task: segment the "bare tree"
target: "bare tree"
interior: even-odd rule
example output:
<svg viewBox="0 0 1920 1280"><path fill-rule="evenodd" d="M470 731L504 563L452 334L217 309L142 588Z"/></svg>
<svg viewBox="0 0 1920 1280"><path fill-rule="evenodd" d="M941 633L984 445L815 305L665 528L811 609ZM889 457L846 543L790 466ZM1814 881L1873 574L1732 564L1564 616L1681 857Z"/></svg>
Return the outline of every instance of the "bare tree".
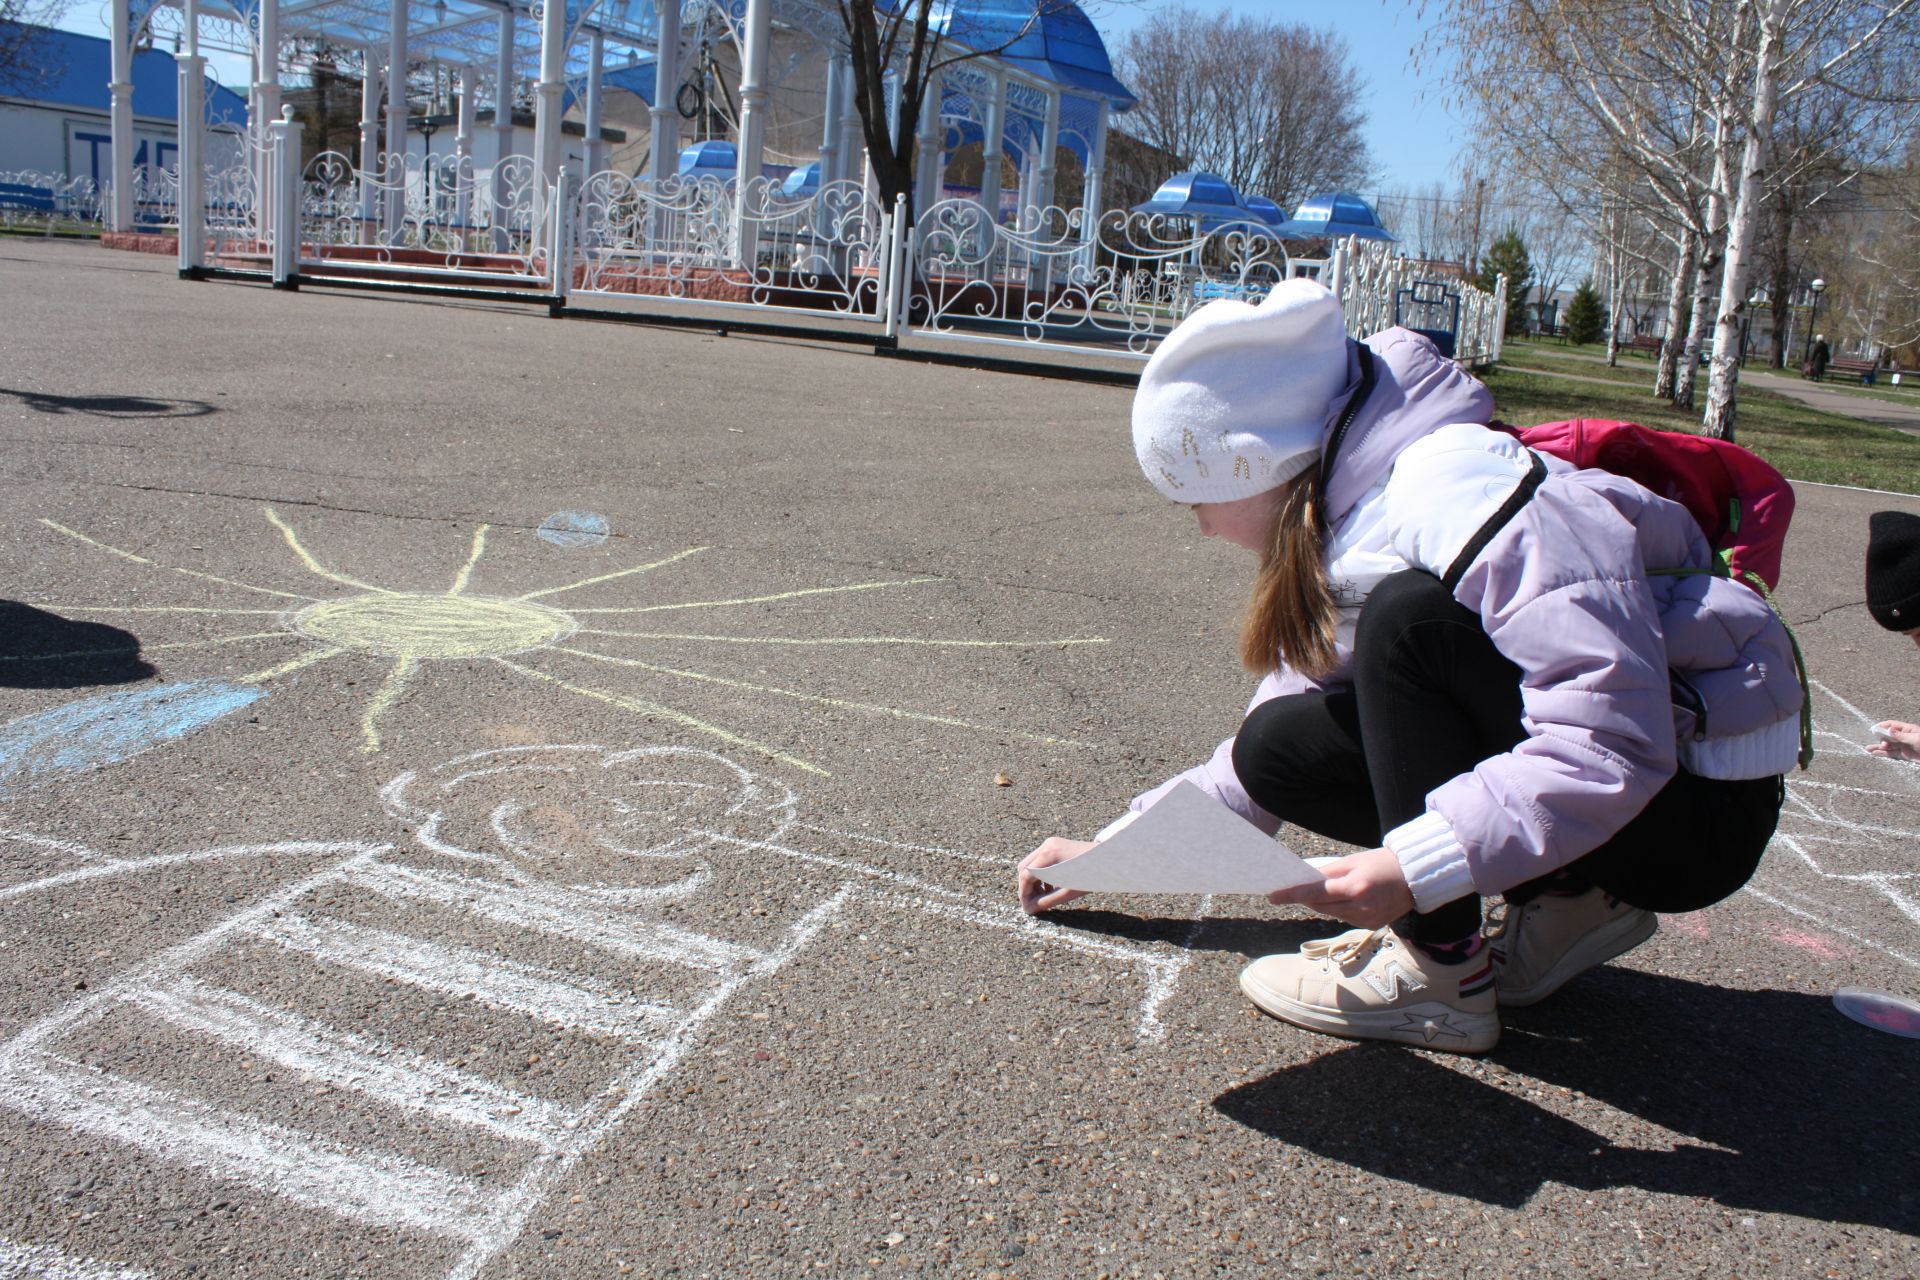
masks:
<svg viewBox="0 0 1920 1280"><path fill-rule="evenodd" d="M1713 374L1703 425L1710 434L1732 434L1740 312L1747 296L1762 205L1771 191L1774 134L1783 104L1803 95L1835 92L1871 109L1883 129L1895 119L1910 119L1912 62L1920 43L1915 21L1920 0L1464 0L1449 7L1440 25L1442 41L1459 55L1458 83L1486 119L1497 120L1508 136L1555 135L1554 120L1544 119L1539 100L1583 121L1576 134L1598 131L1612 153L1631 162L1682 232L1674 291L1676 304L1693 294L1692 319L1672 391L1677 402L1690 403L1693 372L1709 326L1713 329Z"/></svg>
<svg viewBox="0 0 1920 1280"><path fill-rule="evenodd" d="M1244 192L1266 195L1285 208L1318 191L1356 188L1367 184L1373 168L1363 135L1366 118L1360 102L1364 86L1344 42L1330 31L1223 12L1198 12L1177 4L1150 14L1121 44L1116 67L1139 99L1123 125L1130 133L1195 167L1217 173Z"/></svg>
<svg viewBox="0 0 1920 1280"><path fill-rule="evenodd" d="M963 11L942 0L835 0L850 56L855 104L861 117L868 158L879 184L882 206L891 212L900 196L905 195L911 212L915 140L928 91L940 71L951 65L1004 52L1050 14L1073 9L1072 0L1027 0L1012 29L996 24L989 39L969 30ZM897 100L893 114L888 111L886 76L893 71Z"/></svg>

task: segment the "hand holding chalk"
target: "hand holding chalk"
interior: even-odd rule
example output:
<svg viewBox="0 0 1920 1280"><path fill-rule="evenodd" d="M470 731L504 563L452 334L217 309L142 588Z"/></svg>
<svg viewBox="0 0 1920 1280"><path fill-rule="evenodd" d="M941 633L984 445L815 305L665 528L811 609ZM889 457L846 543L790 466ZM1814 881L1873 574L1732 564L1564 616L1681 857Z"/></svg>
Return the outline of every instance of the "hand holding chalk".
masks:
<svg viewBox="0 0 1920 1280"><path fill-rule="evenodd" d="M1872 732L1881 740L1865 748L1868 754L1897 760L1920 761L1920 726L1896 721L1886 721L1872 727Z"/></svg>

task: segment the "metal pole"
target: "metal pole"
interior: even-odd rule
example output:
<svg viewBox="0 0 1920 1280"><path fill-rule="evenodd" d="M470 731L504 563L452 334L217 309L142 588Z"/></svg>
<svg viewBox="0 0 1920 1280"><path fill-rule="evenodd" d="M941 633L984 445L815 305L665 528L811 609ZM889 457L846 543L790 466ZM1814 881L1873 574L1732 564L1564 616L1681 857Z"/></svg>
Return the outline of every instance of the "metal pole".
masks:
<svg viewBox="0 0 1920 1280"><path fill-rule="evenodd" d="M758 248L757 205L762 176L769 49L771 38L771 0L747 0L736 169L736 256L741 265L750 269L756 265Z"/></svg>
<svg viewBox="0 0 1920 1280"><path fill-rule="evenodd" d="M109 211L109 229L117 233L133 230L135 217L133 153L135 144L132 114L132 45L130 0L111 0L110 105L111 156L110 165L111 204Z"/></svg>
<svg viewBox="0 0 1920 1280"><path fill-rule="evenodd" d="M534 137L534 159L537 214L543 224L552 187L562 166L561 101L564 90L565 62L569 45L565 4L550 0L542 8L539 80L536 85Z"/></svg>
<svg viewBox="0 0 1920 1280"><path fill-rule="evenodd" d="M382 178L387 188L383 229L390 242L397 240L404 218L405 181L405 151L408 9L407 0L391 0L390 11L387 69L386 73L387 111Z"/></svg>
<svg viewBox="0 0 1920 1280"><path fill-rule="evenodd" d="M604 168L605 146L601 136L603 120L603 83L604 34L596 29L591 35L585 105L585 140L584 157L585 177L597 174Z"/></svg>
<svg viewBox="0 0 1920 1280"><path fill-rule="evenodd" d="M661 183L675 174L680 146L680 118L675 100L681 74L681 0L655 0L659 34L656 45L654 102L651 113L651 149L649 172L653 183Z"/></svg>
<svg viewBox="0 0 1920 1280"><path fill-rule="evenodd" d="M513 100L514 96L514 40L515 16L511 6L501 9L495 60L495 92L493 129L495 136L494 160L490 176L492 195L489 220L492 230L492 248L497 253L506 253L510 247L508 207L511 199L506 161L514 152Z"/></svg>
<svg viewBox="0 0 1920 1280"><path fill-rule="evenodd" d="M983 124L983 162L980 201L990 223L999 223L1007 83L1004 71L995 67L986 71L990 86Z"/></svg>
<svg viewBox="0 0 1920 1280"><path fill-rule="evenodd" d="M375 201L377 186L379 139L379 112L382 84L377 45L367 44L364 53L365 58L360 120L358 165L360 192L360 241L367 243L376 218Z"/></svg>

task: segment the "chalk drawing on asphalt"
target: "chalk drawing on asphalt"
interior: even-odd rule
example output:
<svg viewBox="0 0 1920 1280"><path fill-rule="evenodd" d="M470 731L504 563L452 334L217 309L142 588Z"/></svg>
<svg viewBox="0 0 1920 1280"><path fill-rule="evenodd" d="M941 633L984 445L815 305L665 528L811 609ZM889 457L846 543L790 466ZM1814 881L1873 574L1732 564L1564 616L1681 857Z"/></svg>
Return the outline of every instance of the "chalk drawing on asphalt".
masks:
<svg viewBox="0 0 1920 1280"><path fill-rule="evenodd" d="M700 1044L703 1027L743 990L765 983L835 930L876 927L909 911L1099 965L1103 983L1138 993L1135 1033L1143 1043L1165 1038L1160 1012L1186 965L1185 952L1046 926L1011 906L1003 873L984 901L979 856L799 824L794 793L720 755L678 746L612 750L591 744L489 749L395 777L381 792L385 807L413 832L406 845L295 843L162 856L172 860L289 854L322 864L187 941L163 950L29 1025L0 1048L0 1107L137 1152L146 1160L278 1196L341 1224L396 1230L441 1257L434 1274L470 1278L517 1239L556 1187ZM67 865L0 892L0 912L23 898L166 862L107 858L70 842L0 831L7 840ZM552 1086L465 1045L524 1045L564 1034L569 1074ZM730 873L754 883L757 900L777 904L754 924L700 909L716 876ZM236 1093L220 1057L261 1071ZM188 1067L188 1047L215 1050L204 1068ZM123 1063L109 1047L128 1042L148 1047Z"/></svg>
<svg viewBox="0 0 1920 1280"><path fill-rule="evenodd" d="M1745 893L1790 916L1878 953L1910 969L1920 970L1920 869L1915 869L1914 852L1920 848L1920 765L1865 755L1872 725L1885 717L1870 716L1827 686L1814 681L1815 735L1819 750L1812 773L1788 775L1786 803L1770 851Z"/></svg>
<svg viewBox="0 0 1920 1280"><path fill-rule="evenodd" d="M206 679L119 691L85 698L0 725L0 798L75 773L120 762L151 748L179 738L257 701L265 692L257 686Z"/></svg>
<svg viewBox="0 0 1920 1280"><path fill-rule="evenodd" d="M150 1273L88 1258L77 1258L45 1245L25 1245L0 1237L0 1280L150 1280Z"/></svg>
<svg viewBox="0 0 1920 1280"><path fill-rule="evenodd" d="M282 601L274 608L65 603L42 606L68 614L193 614L271 619L243 633L170 645L145 645L143 650L305 642L294 656L234 679L239 686L264 686L334 659L372 659L384 665L384 675L361 709L362 751L381 749L383 720L401 704L428 665L444 662L487 662L537 683L683 729L718 744L757 753L803 772L825 776L825 768L735 730L679 709L661 687L711 686L762 699L783 699L845 712L1010 736L1060 747L1085 745L1061 738L900 707L829 696L696 670L682 658L652 661L604 651L606 646L664 649L675 655L712 646L986 648L1044 648L1107 643L1103 637L1012 640L885 635L788 636L628 629L641 615L721 611L822 597L911 588L945 580L922 576L843 583L724 598L665 600L643 605L562 608L554 598L595 586L657 573L710 550L698 545L640 564L513 596L485 595L472 589L485 554L491 525L475 527L465 557L444 591L399 591L331 567L310 550L296 529L270 507L262 512L306 574L328 584L321 596L287 591L153 560L48 519L39 522L52 532L153 572L174 574ZM615 688L569 680L535 663L555 654L604 666ZM650 688L644 695L619 687L637 682Z"/></svg>
<svg viewBox="0 0 1920 1280"><path fill-rule="evenodd" d="M549 543L564 549L575 549L596 546L606 542L610 534L610 525L605 517L594 513L560 512L548 517L537 529L538 536Z"/></svg>

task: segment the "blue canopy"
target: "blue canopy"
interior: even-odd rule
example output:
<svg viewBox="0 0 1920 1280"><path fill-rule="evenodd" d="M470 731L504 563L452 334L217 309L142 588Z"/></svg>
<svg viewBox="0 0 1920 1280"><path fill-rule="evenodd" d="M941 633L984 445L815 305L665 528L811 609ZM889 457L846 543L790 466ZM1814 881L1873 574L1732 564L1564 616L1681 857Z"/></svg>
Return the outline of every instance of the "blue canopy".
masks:
<svg viewBox="0 0 1920 1280"><path fill-rule="evenodd" d="M817 160L793 170L781 184L781 190L784 195L791 197L813 196L818 192L820 185L820 165Z"/></svg>
<svg viewBox="0 0 1920 1280"><path fill-rule="evenodd" d="M605 69L602 75L603 92L625 91L634 94L650 106L654 105L657 64L651 60ZM584 98L584 81L579 81L580 93L575 92L575 82L570 80L563 94L562 113L570 111L577 101Z"/></svg>
<svg viewBox="0 0 1920 1280"><path fill-rule="evenodd" d="M1245 195L1242 200L1248 210L1271 227L1277 227L1286 221L1286 215L1276 203L1266 197L1258 195Z"/></svg>
<svg viewBox="0 0 1920 1280"><path fill-rule="evenodd" d="M1136 103L1135 95L1115 76L1104 42L1091 21L1074 0L944 0L937 4L931 19L933 27L945 36L978 51L996 51L997 58L1065 88L1105 97L1115 110L1126 111Z"/></svg>
<svg viewBox="0 0 1920 1280"><path fill-rule="evenodd" d="M1133 207L1133 212L1195 219L1201 231L1210 232L1236 226L1265 231L1271 228L1249 209L1238 192L1222 176L1204 171L1186 171L1164 181L1149 200Z"/></svg>
<svg viewBox="0 0 1920 1280"><path fill-rule="evenodd" d="M680 153L677 170L679 176L685 178L716 177L729 180L737 175L738 154L734 143L716 138L688 145Z"/></svg>
<svg viewBox="0 0 1920 1280"><path fill-rule="evenodd" d="M1296 209L1292 217L1278 226L1277 233L1284 239L1343 239L1350 236L1374 240L1397 241L1381 224L1374 209L1357 195L1343 192L1317 194L1307 198Z"/></svg>

